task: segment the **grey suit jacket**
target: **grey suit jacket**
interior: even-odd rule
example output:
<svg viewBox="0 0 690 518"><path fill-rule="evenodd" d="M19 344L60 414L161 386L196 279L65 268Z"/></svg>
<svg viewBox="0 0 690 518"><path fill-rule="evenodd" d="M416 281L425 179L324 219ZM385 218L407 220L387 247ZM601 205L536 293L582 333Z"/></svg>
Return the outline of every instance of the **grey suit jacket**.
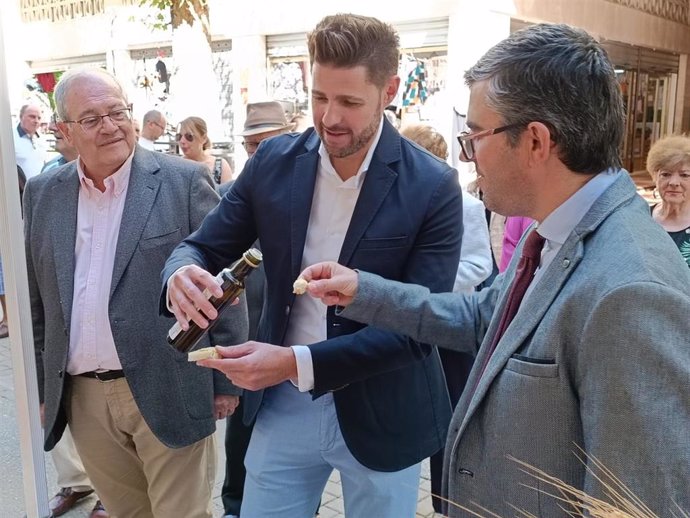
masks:
<svg viewBox="0 0 690 518"><path fill-rule="evenodd" d="M239 394L223 375L187 362L186 355L175 351L166 341L167 332L174 320L159 316L158 307L160 271L173 248L199 226L206 213L216 206L218 198L204 165L137 147L133 159L129 184L119 233L110 291L109 311L111 328L120 362L139 409L154 434L169 447L182 447L208 436L215 430L213 394ZM79 182L75 161L62 167L32 178L27 184L24 197L25 237L40 397L45 404L45 449L50 450L61 436L66 424L65 403L70 377L66 374L73 295L75 240ZM239 343L247 339L246 305L230 309L227 316L199 346Z"/></svg>
<svg viewBox="0 0 690 518"><path fill-rule="evenodd" d="M675 502L688 511L690 504L690 272L665 232L649 217L649 210L626 174L621 176L596 202L573 231L504 334L482 377L475 367L449 427L443 482L450 500L469 507L475 502L501 515L515 515L512 505L543 517L563 516L558 500L523 485L547 489L546 485L523 473L508 456L518 458L594 496L603 496L603 488L574 454L577 445L603 463L659 516L669 516ZM474 295L430 294L425 288L388 281L362 272L355 302L342 311L344 317L399 330L416 339L467 352L478 352L476 366L481 366L496 329L505 301L517 261L488 288ZM465 516L461 511L450 506L450 516Z"/></svg>

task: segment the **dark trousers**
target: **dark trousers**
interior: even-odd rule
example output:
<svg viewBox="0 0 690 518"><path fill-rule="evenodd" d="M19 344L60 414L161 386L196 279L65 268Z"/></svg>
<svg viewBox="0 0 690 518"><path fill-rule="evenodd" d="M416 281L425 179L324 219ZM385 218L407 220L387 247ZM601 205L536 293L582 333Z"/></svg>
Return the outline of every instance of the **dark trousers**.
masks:
<svg viewBox="0 0 690 518"><path fill-rule="evenodd" d="M225 514L240 515L246 473L244 465L244 459L251 436L253 425L247 426L242 422L243 408L243 398L240 398L240 403L232 416L228 417L225 437L226 469L224 482L222 487L221 496Z"/></svg>
<svg viewBox="0 0 690 518"><path fill-rule="evenodd" d="M464 389L466 382L474 361L473 357L467 354L449 350L439 349L440 356L452 407L455 408ZM430 458L431 491L433 495L438 495L445 498L448 496L442 494L442 475L444 452L443 448ZM447 514L447 504L437 496L432 496L432 504L436 513Z"/></svg>

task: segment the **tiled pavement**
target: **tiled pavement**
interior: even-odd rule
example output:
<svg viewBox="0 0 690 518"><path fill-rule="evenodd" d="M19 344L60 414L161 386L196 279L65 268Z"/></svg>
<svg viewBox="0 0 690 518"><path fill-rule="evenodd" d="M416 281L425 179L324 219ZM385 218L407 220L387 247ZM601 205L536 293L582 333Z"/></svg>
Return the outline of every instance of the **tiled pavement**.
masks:
<svg viewBox="0 0 690 518"><path fill-rule="evenodd" d="M16 414L9 339L0 339L0 485L3 489L3 496L0 500L0 518L19 518L24 516L24 510L19 443L17 435ZM339 474L334 472L327 484L322 499L320 518L344 518L342 494ZM428 462L424 461L421 475L417 518L430 518L434 516L431 504ZM217 517L223 516L220 495L225 457L223 449L223 442L225 423L221 422L218 427L217 436L219 469L214 492L214 507ZM73 510L63 516L67 518L87 518L96 498L92 496L83 501ZM49 495L54 494L57 490L55 473L50 454L45 457Z"/></svg>

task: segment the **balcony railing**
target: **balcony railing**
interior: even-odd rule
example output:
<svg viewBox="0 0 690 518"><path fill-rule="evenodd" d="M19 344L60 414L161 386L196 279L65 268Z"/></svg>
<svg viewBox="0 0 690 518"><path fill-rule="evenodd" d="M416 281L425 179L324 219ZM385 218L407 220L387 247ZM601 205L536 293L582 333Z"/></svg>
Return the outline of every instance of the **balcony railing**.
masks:
<svg viewBox="0 0 690 518"><path fill-rule="evenodd" d="M52 22L70 20L101 14L105 12L105 8L106 0L20 0L20 9L21 17L24 22L50 21ZM119 4L125 6L139 5L139 0L108 0L108 5Z"/></svg>

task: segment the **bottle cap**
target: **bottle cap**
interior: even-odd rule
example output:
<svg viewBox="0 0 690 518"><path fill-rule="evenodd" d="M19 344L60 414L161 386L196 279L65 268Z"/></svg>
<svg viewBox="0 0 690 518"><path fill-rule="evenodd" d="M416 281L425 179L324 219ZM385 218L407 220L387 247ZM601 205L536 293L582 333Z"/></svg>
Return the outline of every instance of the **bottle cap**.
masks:
<svg viewBox="0 0 690 518"><path fill-rule="evenodd" d="M255 248L251 248L243 254L243 259L251 266L255 268L259 266L262 261L263 257L261 251Z"/></svg>

